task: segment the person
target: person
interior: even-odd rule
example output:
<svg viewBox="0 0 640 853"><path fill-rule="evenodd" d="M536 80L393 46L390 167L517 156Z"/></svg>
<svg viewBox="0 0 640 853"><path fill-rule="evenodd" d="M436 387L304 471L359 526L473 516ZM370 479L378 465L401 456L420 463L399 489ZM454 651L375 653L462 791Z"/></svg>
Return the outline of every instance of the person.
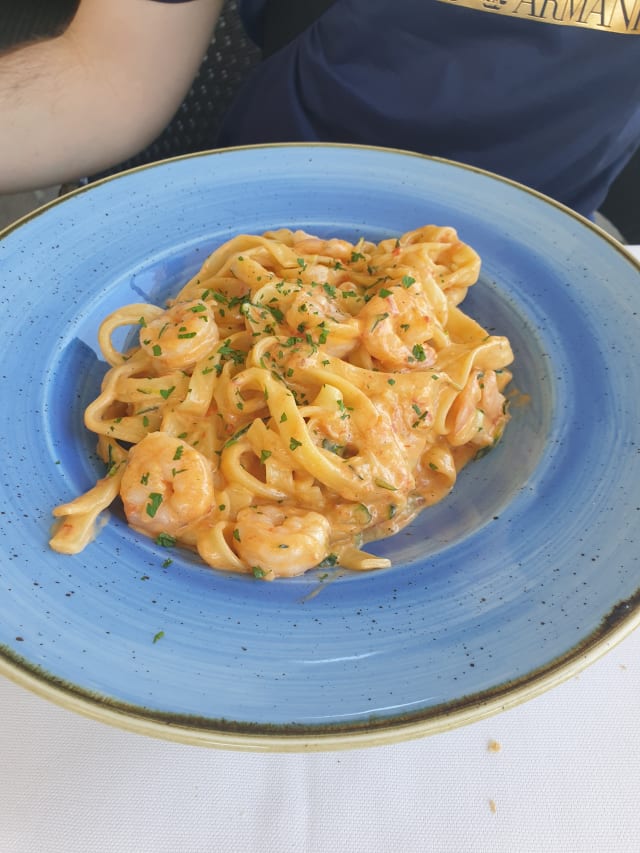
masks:
<svg viewBox="0 0 640 853"><path fill-rule="evenodd" d="M331 2L279 0L240 0L238 5L249 34L266 54L238 95L213 146L290 141L328 141L382 145L443 157L489 170L524 183L591 217L640 143L640 5L629 0L335 0ZM222 7L222 0L82 0L69 27L58 37L9 52L0 59L0 192L44 186L97 172L126 159L154 139L178 107L199 67ZM291 24L303 6L315 10L315 19L296 27Z"/></svg>
<svg viewBox="0 0 640 853"><path fill-rule="evenodd" d="M209 44L224 0L194 0L179 4L158 2L154 0L80 0L76 13L62 34L7 51L0 59L0 192L7 193L46 187L88 176L120 162L147 145L170 120L188 89Z"/></svg>

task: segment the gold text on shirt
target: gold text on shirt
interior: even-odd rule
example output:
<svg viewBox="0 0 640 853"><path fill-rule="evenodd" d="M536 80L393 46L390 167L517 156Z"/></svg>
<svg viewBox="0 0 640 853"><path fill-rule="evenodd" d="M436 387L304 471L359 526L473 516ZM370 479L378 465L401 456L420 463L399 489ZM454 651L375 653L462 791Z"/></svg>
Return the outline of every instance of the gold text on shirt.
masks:
<svg viewBox="0 0 640 853"><path fill-rule="evenodd" d="M640 0L439 0L452 5L534 21L593 29L607 32L640 35Z"/></svg>

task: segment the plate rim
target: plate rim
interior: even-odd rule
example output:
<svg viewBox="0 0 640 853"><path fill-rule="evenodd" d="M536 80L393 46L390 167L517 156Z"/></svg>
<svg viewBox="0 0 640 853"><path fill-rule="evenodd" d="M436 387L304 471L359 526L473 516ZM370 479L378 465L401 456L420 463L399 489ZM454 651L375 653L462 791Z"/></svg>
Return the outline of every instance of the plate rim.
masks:
<svg viewBox="0 0 640 853"><path fill-rule="evenodd" d="M417 719L406 722L381 719L380 726L371 727L371 721L364 720L345 730L343 724L337 724L334 730L304 732L304 726L292 727L287 724L270 726L235 724L229 730L213 725L189 725L189 717L179 719L169 714L144 712L143 708L91 697L89 693L51 677L36 675L37 667L21 664L16 656L0 647L0 674L18 685L64 709L115 728L165 741L226 750L268 753L317 752L383 746L440 734L483 720L514 708L549 691L576 676L604 656L640 626L640 587L630 598L619 602L603 618L599 627L566 653L535 670L524 674L515 683L508 681L488 690L459 699L449 705L433 707L416 715Z"/></svg>
<svg viewBox="0 0 640 853"><path fill-rule="evenodd" d="M0 674L43 698L80 715L132 732L174 742L236 750L266 752L295 752L322 751L389 744L444 732L494 715L528 701L571 678L596 661L640 626L640 586L628 599L620 601L602 618L599 626L566 652L538 669L527 672L519 678L453 701L416 712L414 720L409 714L379 721L363 719L356 723L329 725L325 732L311 726L286 724L230 724L228 729L219 725L189 724L189 718L149 711L144 708L93 696L76 685L68 685L4 647L0 647ZM130 175L178 162L242 151L301 148L316 149L355 149L413 157L481 175L510 186L551 205L590 229L640 272L640 260L600 226L565 205L526 185L484 169L445 158L430 156L407 150L368 145L343 143L297 142L249 145L209 149L140 165L81 186L36 208L0 230L0 240L30 221L71 198Z"/></svg>

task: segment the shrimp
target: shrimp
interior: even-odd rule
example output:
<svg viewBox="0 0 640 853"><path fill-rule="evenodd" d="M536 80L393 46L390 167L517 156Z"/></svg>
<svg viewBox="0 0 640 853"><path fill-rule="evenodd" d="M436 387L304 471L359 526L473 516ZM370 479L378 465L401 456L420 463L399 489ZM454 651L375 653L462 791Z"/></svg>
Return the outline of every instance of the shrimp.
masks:
<svg viewBox="0 0 640 853"><path fill-rule="evenodd" d="M363 346L372 357L378 360L384 370L411 369L420 369L432 365L437 355L431 346L426 345L425 341L431 338L433 333L432 307L422 290L414 285L407 288L403 286L392 286L383 290L384 295L377 294L370 299L358 315Z"/></svg>
<svg viewBox="0 0 640 853"><path fill-rule="evenodd" d="M350 352L357 343L358 333L357 324L351 316L339 306L335 298L330 298L324 290L316 286L307 290L302 289L294 296L285 316L287 324L299 334L306 333L312 335L313 339L322 346L324 351L341 359Z"/></svg>
<svg viewBox="0 0 640 853"><path fill-rule="evenodd" d="M504 411L505 399L499 389L495 372L475 370L470 376L451 408L447 418L447 424L450 429L448 437L452 445L459 446L468 442L478 446L486 446L498 440L509 417Z"/></svg>
<svg viewBox="0 0 640 853"><path fill-rule="evenodd" d="M328 555L331 531L330 523L324 516L316 512L272 505L245 507L238 512L234 533L234 547L239 556L256 575L273 577L298 575L317 565Z"/></svg>
<svg viewBox="0 0 640 853"><path fill-rule="evenodd" d="M155 432L148 435L130 449L120 488L120 493L128 522L134 528L150 536L156 536L163 533L176 538L186 528L196 523L210 511L214 503L214 491L212 467L210 461L201 453L189 445L163 432Z"/></svg>
<svg viewBox="0 0 640 853"><path fill-rule="evenodd" d="M219 332L210 305L200 300L194 300L183 302L178 302L140 329L140 345L148 355L154 357L162 367L170 370L187 368L207 355L219 339Z"/></svg>

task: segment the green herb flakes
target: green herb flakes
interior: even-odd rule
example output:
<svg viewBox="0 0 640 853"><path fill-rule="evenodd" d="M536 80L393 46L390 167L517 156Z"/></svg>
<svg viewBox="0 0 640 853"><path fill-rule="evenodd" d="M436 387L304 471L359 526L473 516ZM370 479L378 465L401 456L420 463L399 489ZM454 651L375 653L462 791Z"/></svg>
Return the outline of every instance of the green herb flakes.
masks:
<svg viewBox="0 0 640 853"><path fill-rule="evenodd" d="M159 508L163 501L163 497L160 493L152 492L148 494L149 501L146 507L146 512L149 517L154 518Z"/></svg>

